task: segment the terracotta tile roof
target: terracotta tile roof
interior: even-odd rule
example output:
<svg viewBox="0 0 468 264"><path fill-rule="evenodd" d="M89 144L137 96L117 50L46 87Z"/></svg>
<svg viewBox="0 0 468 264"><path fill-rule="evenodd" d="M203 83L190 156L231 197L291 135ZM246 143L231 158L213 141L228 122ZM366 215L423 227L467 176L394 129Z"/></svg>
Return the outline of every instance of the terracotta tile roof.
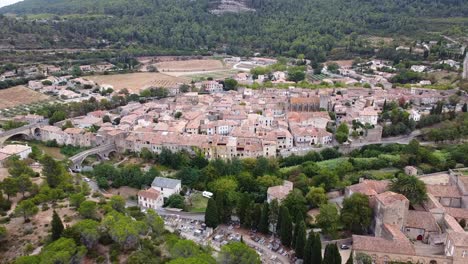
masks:
<svg viewBox="0 0 468 264"><path fill-rule="evenodd" d="M391 240L378 237L374 237L353 235L353 250L360 251L389 253L411 255L415 255L416 253L414 249L412 244L406 239L395 239Z"/></svg>
<svg viewBox="0 0 468 264"><path fill-rule="evenodd" d="M157 200L160 195L160 192L152 188L150 188L146 190L141 190L138 192L138 196L153 200Z"/></svg>
<svg viewBox="0 0 468 264"><path fill-rule="evenodd" d="M376 198L379 201L383 204L386 205L394 203L396 201L408 201L408 199L404 196L394 192L388 191L377 195Z"/></svg>
<svg viewBox="0 0 468 264"><path fill-rule="evenodd" d="M352 185L347 188L353 192L354 193L355 192L364 194L368 196L374 196L381 193L385 192L388 188L390 181L386 180L381 181L371 180L365 180L360 183L353 185Z"/></svg>
<svg viewBox="0 0 468 264"><path fill-rule="evenodd" d="M417 228L423 229L430 232L438 232L439 228L431 212L409 210L406 225L406 227Z"/></svg>
<svg viewBox="0 0 468 264"><path fill-rule="evenodd" d="M444 217L445 224L449 227L447 228L457 232L465 232L464 230L456 220L455 218L448 214L445 214Z"/></svg>
<svg viewBox="0 0 468 264"><path fill-rule="evenodd" d="M443 197L458 198L462 197L457 187L456 186L440 185L426 185L427 191L436 197Z"/></svg>
<svg viewBox="0 0 468 264"><path fill-rule="evenodd" d="M445 207L445 210L448 214L457 219L468 219L468 209L462 208L457 208Z"/></svg>
<svg viewBox="0 0 468 264"><path fill-rule="evenodd" d="M466 232L458 232L450 231L452 232L448 232L448 238L452 240L455 246L466 247L468 247L468 233Z"/></svg>

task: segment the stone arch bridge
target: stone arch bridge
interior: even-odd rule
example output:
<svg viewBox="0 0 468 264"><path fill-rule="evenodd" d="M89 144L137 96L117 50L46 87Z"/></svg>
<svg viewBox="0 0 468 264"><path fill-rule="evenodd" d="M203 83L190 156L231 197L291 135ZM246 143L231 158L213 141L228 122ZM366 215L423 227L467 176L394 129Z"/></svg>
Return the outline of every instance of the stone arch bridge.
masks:
<svg viewBox="0 0 468 264"><path fill-rule="evenodd" d="M81 152L69 158L70 162L70 168L77 171L82 169L81 168L82 162L88 157L92 155L97 155L101 160L105 160L108 159L110 154L114 152L117 152L117 148L115 144L106 144L104 145L98 146Z"/></svg>
<svg viewBox="0 0 468 264"><path fill-rule="evenodd" d="M28 139L36 139L40 140L41 136L41 127L45 126L47 124L45 123L34 123L17 128L5 131L1 133L0 134L0 145L2 145L9 139L15 136L23 136L27 138Z"/></svg>

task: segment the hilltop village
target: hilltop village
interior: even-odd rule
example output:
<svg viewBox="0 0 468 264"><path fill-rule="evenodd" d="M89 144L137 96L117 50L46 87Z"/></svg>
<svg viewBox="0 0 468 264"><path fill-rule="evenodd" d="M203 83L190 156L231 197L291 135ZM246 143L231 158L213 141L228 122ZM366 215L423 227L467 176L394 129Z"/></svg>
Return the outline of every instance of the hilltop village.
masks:
<svg viewBox="0 0 468 264"><path fill-rule="evenodd" d="M346 123L350 127L357 123L362 125L358 128L359 135L348 140L355 143L378 142L382 141L382 126L378 123L384 102L403 101L412 105L407 111L410 118L416 123L425 115L429 115L431 109L437 102L447 100L456 91L438 91L420 88L387 90L381 89L350 88L346 89L324 89L313 91L305 89L294 88L285 90L281 89L267 89L261 90L241 89L237 91L215 92L209 94L181 93L171 97L146 103L130 103L115 110L90 112L86 115L58 122L53 126L42 126L40 138L43 141L54 141L58 144L91 147L107 144L115 144L121 152L140 152L144 147L152 152L159 153L164 147L175 152L183 150L192 151L194 147L200 149L207 158L212 159L218 158L229 159L235 157L271 157L303 153L316 148L336 145L330 123ZM39 116L24 116L24 118L38 122L44 120ZM62 130L63 125L69 121L73 126ZM98 131L88 131L94 127L98 127ZM453 109L461 111L460 104ZM444 111L451 110L444 107ZM18 116L19 121L24 120Z"/></svg>

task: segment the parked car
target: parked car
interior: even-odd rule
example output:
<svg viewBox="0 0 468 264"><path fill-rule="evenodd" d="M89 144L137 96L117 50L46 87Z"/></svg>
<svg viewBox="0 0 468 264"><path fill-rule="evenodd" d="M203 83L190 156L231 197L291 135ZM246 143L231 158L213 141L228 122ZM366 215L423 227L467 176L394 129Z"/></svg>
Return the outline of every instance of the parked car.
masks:
<svg viewBox="0 0 468 264"><path fill-rule="evenodd" d="M343 243L340 247L340 249L346 250L351 248L347 245L345 244L344 244Z"/></svg>

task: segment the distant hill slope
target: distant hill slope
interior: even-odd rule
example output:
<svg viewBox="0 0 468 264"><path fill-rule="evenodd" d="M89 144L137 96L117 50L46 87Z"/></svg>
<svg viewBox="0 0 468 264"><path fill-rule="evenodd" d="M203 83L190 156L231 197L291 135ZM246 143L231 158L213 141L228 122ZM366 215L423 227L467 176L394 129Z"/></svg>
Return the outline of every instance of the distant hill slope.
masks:
<svg viewBox="0 0 468 264"><path fill-rule="evenodd" d="M269 0L27 0L0 9L1 14L11 13L28 16L27 21L5 18L0 31L9 44L14 46L19 34L36 34L34 45L41 47L79 46L81 42L84 47L110 45L118 48L127 47L170 53L219 51L246 55L254 50L269 54L280 54L290 56L305 54L307 58L320 60L336 46L358 45L355 35L403 35L412 36L429 31L444 31L456 26L466 31L468 27L468 1L463 0ZM438 19L436 23L432 23L432 19Z"/></svg>

